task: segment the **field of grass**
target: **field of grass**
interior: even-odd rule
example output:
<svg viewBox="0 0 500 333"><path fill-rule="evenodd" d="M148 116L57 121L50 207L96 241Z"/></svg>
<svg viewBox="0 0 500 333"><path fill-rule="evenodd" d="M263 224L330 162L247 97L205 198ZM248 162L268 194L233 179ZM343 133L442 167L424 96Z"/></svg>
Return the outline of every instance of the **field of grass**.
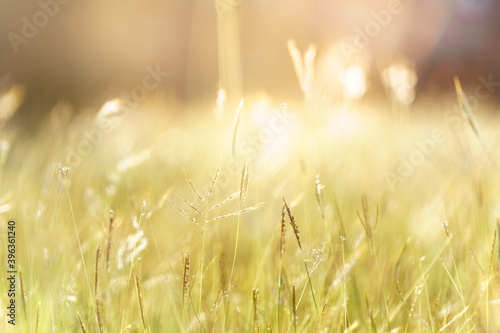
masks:
<svg viewBox="0 0 500 333"><path fill-rule="evenodd" d="M226 108L224 119L216 119L210 105L179 113L176 103L156 96L131 109L110 105L71 117L69 106L57 105L36 134L26 135L20 128L2 127L1 164L1 290L0 327L1 332L487 332L500 332L499 246L496 233L500 209L499 148L499 117L485 104L476 112L480 139L454 96L422 100L409 110L397 109L394 117L389 104L378 100L346 101L326 108L310 103L288 101L288 107L263 96L247 97L238 117L235 109ZM16 222L16 326L8 325L7 236L9 219Z"/></svg>

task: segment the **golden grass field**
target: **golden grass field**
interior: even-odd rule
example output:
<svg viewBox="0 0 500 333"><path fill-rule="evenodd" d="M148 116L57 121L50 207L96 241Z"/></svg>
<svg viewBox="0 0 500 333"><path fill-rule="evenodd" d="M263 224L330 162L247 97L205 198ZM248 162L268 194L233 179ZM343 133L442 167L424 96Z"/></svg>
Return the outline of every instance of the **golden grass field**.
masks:
<svg viewBox="0 0 500 333"><path fill-rule="evenodd" d="M480 129L479 140L455 96L428 96L407 109L376 99L346 100L328 107L312 102L277 101L263 95L247 96L237 118L235 108L226 108L222 120L214 117L212 104L182 112L173 100L153 95L134 108L120 110L117 104L71 116L70 106L58 104L36 134L21 135L21 129L3 126L1 160L1 290L0 331L5 332L479 332L500 332L499 246L496 231L500 211L499 172L499 117L485 101L475 113ZM16 327L7 324L6 240L8 219L16 221Z"/></svg>

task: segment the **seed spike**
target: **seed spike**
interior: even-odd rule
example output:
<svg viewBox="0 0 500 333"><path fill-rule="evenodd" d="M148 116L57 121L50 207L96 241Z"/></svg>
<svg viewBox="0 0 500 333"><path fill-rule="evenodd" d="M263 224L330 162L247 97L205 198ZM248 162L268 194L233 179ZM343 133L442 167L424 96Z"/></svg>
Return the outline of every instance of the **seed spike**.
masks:
<svg viewBox="0 0 500 333"><path fill-rule="evenodd" d="M244 101L243 97L240 101L236 114L235 119L233 125L232 147L233 160L236 160L236 155L237 137L237 133L241 112L243 108L244 102Z"/></svg>
<svg viewBox="0 0 500 333"><path fill-rule="evenodd" d="M248 188L249 176L249 167L248 160L246 160L243 168L242 173L240 189L240 206L242 206L246 198Z"/></svg>
<svg viewBox="0 0 500 333"><path fill-rule="evenodd" d="M207 223L222 219L233 216L237 216L242 214L248 212L255 210L263 206L264 202L258 204L248 208L232 213L220 216L219 216L208 221L207 222Z"/></svg>
<svg viewBox="0 0 500 333"><path fill-rule="evenodd" d="M212 210L218 207L220 207L230 201L237 197L242 192L238 191L232 194L227 198L221 202L211 207L209 210Z"/></svg>
<svg viewBox="0 0 500 333"><path fill-rule="evenodd" d="M285 252L286 231L286 227L285 218L286 210L285 205L284 203L282 207L281 220L281 233L280 252L280 257L284 251Z"/></svg>
<svg viewBox="0 0 500 333"><path fill-rule="evenodd" d="M283 199L284 205L287 212L288 216L290 220L290 224L291 224L295 235L298 243L299 248L302 250L302 248L299 235L300 232L293 216L284 198Z"/></svg>
<svg viewBox="0 0 500 333"><path fill-rule="evenodd" d="M211 199L215 186L216 183L221 169L222 167L223 161L222 159L220 160L213 178L211 183L208 195L208 199Z"/></svg>
<svg viewBox="0 0 500 333"><path fill-rule="evenodd" d="M184 168L184 172L186 180L189 184L192 190L199 199L200 201L204 201L204 197L201 195L199 193L194 186L191 180L188 176L186 171Z"/></svg>
<svg viewBox="0 0 500 333"><path fill-rule="evenodd" d="M186 304L189 298L189 288L190 290L189 283L190 261L189 253L186 253L184 260L183 280L183 300L184 304Z"/></svg>

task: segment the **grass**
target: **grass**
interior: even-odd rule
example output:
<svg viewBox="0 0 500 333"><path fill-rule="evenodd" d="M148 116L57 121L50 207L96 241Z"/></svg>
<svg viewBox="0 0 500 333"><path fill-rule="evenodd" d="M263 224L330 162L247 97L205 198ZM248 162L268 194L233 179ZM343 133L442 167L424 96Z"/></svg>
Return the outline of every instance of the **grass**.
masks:
<svg viewBox="0 0 500 333"><path fill-rule="evenodd" d="M3 126L2 137L11 149L2 152L1 205L10 205L2 214L1 238L6 239L8 218L16 220L17 264L22 266L22 284L18 281L16 329L7 324L6 310L0 310L0 331L107 332L367 332L492 332L500 330L499 252L497 235L500 194L499 172L493 161L500 159L498 146L500 118L485 107L471 119L451 96L414 105L407 121L402 123L385 111L385 103L376 99L327 107L288 101L288 111L279 110L279 102L251 96L220 120L202 111L179 113L174 103L155 97L118 118L118 125L100 138L76 166L67 160L68 147L78 149L95 128L96 118L86 113L72 121L62 119L56 108L39 132L26 135ZM7 305L6 280L2 273L0 302ZM5 268L6 252L2 248L0 262ZM434 140L436 130L442 131L443 140Z"/></svg>

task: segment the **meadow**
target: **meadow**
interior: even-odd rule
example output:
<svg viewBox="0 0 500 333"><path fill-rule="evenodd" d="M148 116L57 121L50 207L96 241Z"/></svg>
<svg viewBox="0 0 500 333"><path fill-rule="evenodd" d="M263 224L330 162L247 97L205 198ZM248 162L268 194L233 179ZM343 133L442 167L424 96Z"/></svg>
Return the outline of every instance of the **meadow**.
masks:
<svg viewBox="0 0 500 333"><path fill-rule="evenodd" d="M0 331L5 332L468 332L495 332L500 330L499 245L497 231L500 206L498 109L485 101L469 116L454 94L424 97L410 106L393 105L384 98L344 99L331 103L295 100L277 101L263 94L247 97L240 107L213 110L214 105L194 106L183 112L174 99L154 94L132 108L122 106L120 100L107 102L100 110L87 110L76 115L63 103L56 106L34 134L3 124L1 151L1 287ZM6 240L9 220L16 221L16 326L7 324Z"/></svg>

